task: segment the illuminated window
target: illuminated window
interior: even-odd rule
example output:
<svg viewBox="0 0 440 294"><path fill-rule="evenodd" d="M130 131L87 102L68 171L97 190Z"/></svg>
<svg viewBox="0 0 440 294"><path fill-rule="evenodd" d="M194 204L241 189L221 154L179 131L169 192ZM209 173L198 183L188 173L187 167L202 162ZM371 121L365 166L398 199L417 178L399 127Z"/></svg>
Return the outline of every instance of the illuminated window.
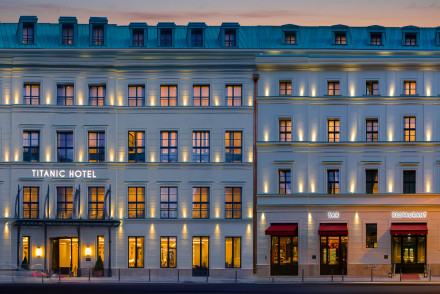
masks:
<svg viewBox="0 0 440 294"><path fill-rule="evenodd" d="M30 268L30 247L31 249L30 242L30 236L23 236L22 239L22 255L23 259L21 264L21 268L25 270L29 270Z"/></svg>
<svg viewBox="0 0 440 294"><path fill-rule="evenodd" d="M406 194L412 194L416 193L416 171L414 170L404 170L403 173L403 193Z"/></svg>
<svg viewBox="0 0 440 294"><path fill-rule="evenodd" d="M128 218L145 218L145 188L143 187L129 187L128 190Z"/></svg>
<svg viewBox="0 0 440 294"><path fill-rule="evenodd" d="M178 162L178 135L176 131L162 131L161 134L160 160L162 162Z"/></svg>
<svg viewBox="0 0 440 294"><path fill-rule="evenodd" d="M105 99L106 97L106 86L89 86L89 105L94 106L102 106L106 105Z"/></svg>
<svg viewBox="0 0 440 294"><path fill-rule="evenodd" d="M144 29L133 29L132 32L132 46L135 47L140 47L144 46Z"/></svg>
<svg viewBox="0 0 440 294"><path fill-rule="evenodd" d="M62 44L65 45L73 45L74 43L74 25L72 24L63 24L62 27Z"/></svg>
<svg viewBox="0 0 440 294"><path fill-rule="evenodd" d="M100 256L102 261L104 262L105 240L104 236L97 236L97 256Z"/></svg>
<svg viewBox="0 0 440 294"><path fill-rule="evenodd" d="M161 237L161 251L160 256L161 260L160 267L163 268L175 268L177 264L177 238L175 237Z"/></svg>
<svg viewBox="0 0 440 294"><path fill-rule="evenodd" d="M291 120L283 119L284 120L279 120L279 138L281 142L286 142L291 141Z"/></svg>
<svg viewBox="0 0 440 294"><path fill-rule="evenodd" d="M203 163L210 162L210 132L208 131L194 131L193 134L193 162Z"/></svg>
<svg viewBox="0 0 440 294"><path fill-rule="evenodd" d="M291 171L286 169L287 170L279 170L279 193L282 194L291 194Z"/></svg>
<svg viewBox="0 0 440 294"><path fill-rule="evenodd" d="M240 268L241 266L241 238L239 237L226 237L225 240L225 268Z"/></svg>
<svg viewBox="0 0 440 294"><path fill-rule="evenodd" d="M340 95L340 82L336 81L330 81L326 84L328 85L328 90L327 95L333 96Z"/></svg>
<svg viewBox="0 0 440 294"><path fill-rule="evenodd" d="M161 195L160 210L160 217L163 219L176 219L178 215L177 206L178 208L177 196L178 198L178 188L176 187L161 187L160 190Z"/></svg>
<svg viewBox="0 0 440 294"><path fill-rule="evenodd" d="M73 132L57 132L57 161L60 162L73 162L73 156L74 158L73 149Z"/></svg>
<svg viewBox="0 0 440 294"><path fill-rule="evenodd" d="M229 106L241 106L242 104L242 86L240 85L226 85L226 105Z"/></svg>
<svg viewBox="0 0 440 294"><path fill-rule="evenodd" d="M195 236L192 243L193 247L193 253L192 257L193 259L192 265L192 269L193 276L208 276L209 272L209 237L205 236Z"/></svg>
<svg viewBox="0 0 440 294"><path fill-rule="evenodd" d="M242 162L242 132L238 131L229 131L225 132L225 162L229 163L238 162Z"/></svg>
<svg viewBox="0 0 440 294"><path fill-rule="evenodd" d="M24 97L23 95L24 101L22 102L26 105L39 105L40 103L40 85L38 84L24 84Z"/></svg>
<svg viewBox="0 0 440 294"><path fill-rule="evenodd" d="M416 139L416 117L414 116L407 116L405 117L404 118L404 141L415 141Z"/></svg>
<svg viewBox="0 0 440 294"><path fill-rule="evenodd" d="M99 46L105 45L104 44L104 25L100 24L93 24L92 33L92 45Z"/></svg>
<svg viewBox="0 0 440 294"><path fill-rule="evenodd" d="M335 32L335 44L339 45L343 45L347 44L347 40L346 33L344 32Z"/></svg>
<svg viewBox="0 0 440 294"><path fill-rule="evenodd" d="M330 194L339 194L340 186L339 170L327 170L327 193Z"/></svg>
<svg viewBox="0 0 440 294"><path fill-rule="evenodd" d="M238 219L242 218L242 188L240 187L226 187L225 190L225 219L229 219L233 218Z"/></svg>
<svg viewBox="0 0 440 294"><path fill-rule="evenodd" d="M366 141L369 142L377 142L378 140L378 120L376 119L367 119L366 122Z"/></svg>
<svg viewBox="0 0 440 294"><path fill-rule="evenodd" d="M292 83L289 81L280 81L279 84L279 91L280 95L291 95L292 93Z"/></svg>
<svg viewBox="0 0 440 294"><path fill-rule="evenodd" d="M201 29L191 29L191 47L203 47L203 30Z"/></svg>
<svg viewBox="0 0 440 294"><path fill-rule="evenodd" d="M374 33L370 33L370 45L382 45L382 33L378 32Z"/></svg>
<svg viewBox="0 0 440 294"><path fill-rule="evenodd" d="M210 86L208 85L194 85L193 88L193 105L196 106L209 106L210 104Z"/></svg>
<svg viewBox="0 0 440 294"><path fill-rule="evenodd" d="M144 266L144 237L140 237L136 236L137 237L128 237L128 267L131 268L143 268Z"/></svg>
<svg viewBox="0 0 440 294"><path fill-rule="evenodd" d="M57 187L57 218L62 219L69 219L73 217L73 187Z"/></svg>
<svg viewBox="0 0 440 294"><path fill-rule="evenodd" d="M129 162L145 162L145 132L143 131L131 131L129 132L128 133L128 156Z"/></svg>
<svg viewBox="0 0 440 294"><path fill-rule="evenodd" d="M416 85L416 81L404 81L404 95L416 95L417 93Z"/></svg>
<svg viewBox="0 0 440 294"><path fill-rule="evenodd" d="M296 33L294 32L285 32L284 35L284 43L289 45L293 45L296 44Z"/></svg>
<svg viewBox="0 0 440 294"><path fill-rule="evenodd" d="M72 85L57 85L57 105L62 106L69 106L74 105L74 86Z"/></svg>
<svg viewBox="0 0 440 294"><path fill-rule="evenodd" d="M165 85L160 87L161 93L160 102L161 100L161 106L176 106L177 104L177 86L175 85Z"/></svg>
<svg viewBox="0 0 440 294"><path fill-rule="evenodd" d="M160 29L160 47L172 47L173 45L172 33L172 29L169 29L164 28Z"/></svg>
<svg viewBox="0 0 440 294"><path fill-rule="evenodd" d="M39 131L24 131L23 134L23 161L26 162L39 162Z"/></svg>
<svg viewBox="0 0 440 294"><path fill-rule="evenodd" d="M417 33L404 33L405 43L403 44L410 46L418 45L417 44Z"/></svg>
<svg viewBox="0 0 440 294"><path fill-rule="evenodd" d="M88 218L91 219L104 219L104 211L105 191L105 187L88 187L88 195L89 199L88 206Z"/></svg>
<svg viewBox="0 0 440 294"><path fill-rule="evenodd" d="M34 24L32 23L23 23L22 32L22 44L30 45L34 44Z"/></svg>
<svg viewBox="0 0 440 294"><path fill-rule="evenodd" d="M376 169L372 170L366 170L366 194L374 194L378 193L378 170Z"/></svg>
<svg viewBox="0 0 440 294"><path fill-rule="evenodd" d="M224 34L224 46L227 47L236 47L236 30L234 29L225 29Z"/></svg>
<svg viewBox="0 0 440 294"><path fill-rule="evenodd" d="M23 187L23 218L39 218L39 187Z"/></svg>
<svg viewBox="0 0 440 294"><path fill-rule="evenodd" d="M375 95L379 95L379 85L378 81L366 81L366 95L371 96Z"/></svg>
<svg viewBox="0 0 440 294"><path fill-rule="evenodd" d="M329 119L328 122L328 142L339 142L340 140L340 124L339 119Z"/></svg>
<svg viewBox="0 0 440 294"><path fill-rule="evenodd" d="M366 224L366 248L377 248L377 224L375 223L369 223L371 224Z"/></svg>
<svg viewBox="0 0 440 294"><path fill-rule="evenodd" d="M193 198L192 211L193 217L194 219L201 218L209 218L210 214L210 204L209 200L210 188L208 187L193 187Z"/></svg>
<svg viewBox="0 0 440 294"><path fill-rule="evenodd" d="M88 134L89 156L89 162L104 162L105 160L105 132L89 132Z"/></svg>
<svg viewBox="0 0 440 294"><path fill-rule="evenodd" d="M145 106L145 86L143 85L129 85L128 88L128 106Z"/></svg>

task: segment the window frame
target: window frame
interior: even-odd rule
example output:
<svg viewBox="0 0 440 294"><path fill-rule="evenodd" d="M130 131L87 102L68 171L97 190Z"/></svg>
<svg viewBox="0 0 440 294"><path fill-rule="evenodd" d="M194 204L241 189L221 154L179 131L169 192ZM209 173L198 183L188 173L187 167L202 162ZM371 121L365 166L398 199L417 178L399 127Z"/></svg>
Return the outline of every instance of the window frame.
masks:
<svg viewBox="0 0 440 294"><path fill-rule="evenodd" d="M341 142L340 133L340 119L338 118L328 118L327 121L327 136L328 142L332 142L333 143L337 142ZM330 123L333 122L333 130L331 130L331 128Z"/></svg>
<svg viewBox="0 0 440 294"><path fill-rule="evenodd" d="M70 45L68 46L74 45L75 41L75 24L71 23L63 23L61 29L61 44L64 45ZM70 31L71 28L71 34L69 33Z"/></svg>
<svg viewBox="0 0 440 294"><path fill-rule="evenodd" d="M419 45L418 42L418 33L416 32L404 32L404 46L415 46ZM412 37L414 38L409 38Z"/></svg>
<svg viewBox="0 0 440 294"><path fill-rule="evenodd" d="M145 85L141 84L133 85L129 84L131 85L128 85L128 91L127 95L128 99L128 106L131 107L144 107L145 105ZM135 96L131 96L130 93L130 88L136 88L136 92ZM139 94L139 91L144 92Z"/></svg>
<svg viewBox="0 0 440 294"><path fill-rule="evenodd" d="M56 186L57 196L57 219L72 219L74 211L73 212L74 200L74 187L72 186L58 186L57 188ZM67 189L71 189L71 193L72 201L68 201L68 197L70 196ZM61 189L64 191L63 193L63 197L60 202L60 193L59 193Z"/></svg>
<svg viewBox="0 0 440 294"><path fill-rule="evenodd" d="M403 136L404 142L415 142L416 140L416 126L417 128L416 120L416 116L412 115L406 115L408 116L404 116L403 125ZM414 128L411 127L412 121L411 123L412 118L414 121ZM408 118L408 123L406 121Z"/></svg>
<svg viewBox="0 0 440 294"><path fill-rule="evenodd" d="M283 168L282 169L278 169L278 193L281 195L287 195L292 194L292 173L291 169Z"/></svg>
<svg viewBox="0 0 440 294"><path fill-rule="evenodd" d="M57 131L57 162L74 162L74 135L73 131ZM71 142L72 140L72 144L71 146L67 146L68 138L64 138L64 142L65 146L60 146L60 135L69 135L70 133L72 137ZM59 160L63 157L60 157L60 151L64 151L65 153L65 158L67 158L63 160ZM67 153L68 155L68 150L72 150L72 156L71 160L68 158Z"/></svg>
<svg viewBox="0 0 440 294"><path fill-rule="evenodd" d="M177 251L178 245L177 236L160 236L160 268L177 268ZM174 238L175 239L175 243L176 245L174 251L175 257L174 255L175 264L174 266L170 266L170 251L171 253L170 246L170 238ZM162 239L166 239L167 240L167 244L166 249L167 253L166 266L163 266L162 263Z"/></svg>
<svg viewBox="0 0 440 294"><path fill-rule="evenodd" d="M292 82L293 81L285 80L280 80L279 83L279 95L282 96L292 96L293 91Z"/></svg>
<svg viewBox="0 0 440 294"><path fill-rule="evenodd" d="M382 46L383 44L383 33L381 32L370 32L369 34L370 38L370 42L369 45L372 46Z"/></svg>
<svg viewBox="0 0 440 294"><path fill-rule="evenodd" d="M210 201L211 191L210 187L206 186L194 186L192 189L192 219L210 219ZM202 197L205 192L206 194L206 201L203 201L203 197ZM199 201L195 201L197 196L199 197ZM198 194L197 190L199 190ZM198 208L195 206L199 206Z"/></svg>
<svg viewBox="0 0 440 294"><path fill-rule="evenodd" d="M128 268L144 268L145 264L145 240L144 236L128 236L128 255L127 253ZM130 266L130 238L134 238L134 242L135 246L134 250L135 250L134 266ZM138 253L139 248L142 250L142 265L138 265ZM138 239L142 239L142 247L138 247Z"/></svg>
<svg viewBox="0 0 440 294"><path fill-rule="evenodd" d="M225 162L228 163L242 163L243 161L243 131L235 130L229 130L225 131ZM237 135L240 134L240 146L235 146L235 136ZM236 154L235 150L240 150L239 154ZM232 146L231 144L227 144L228 140L231 143L232 141ZM229 139L227 138L227 134L229 134Z"/></svg>
<svg viewBox="0 0 440 294"><path fill-rule="evenodd" d="M145 131L128 131L128 145L127 149L128 153L128 162L139 163L145 162ZM141 134L142 138L140 139L142 143L141 146L138 146L139 140L138 135ZM133 142L133 146L131 146L131 142ZM133 137L135 139L130 139Z"/></svg>
<svg viewBox="0 0 440 294"><path fill-rule="evenodd" d="M194 84L193 87L193 106L202 107L210 106L210 100L211 92L210 85L208 84ZM207 88L206 87L208 88L208 96L204 96L202 93L203 88ZM196 96L196 88L199 88L199 91L200 95ZM198 101L197 103L195 102Z"/></svg>
<svg viewBox="0 0 440 294"><path fill-rule="evenodd" d="M88 162L94 162L98 163L102 162L106 162L106 132L102 130L97 130L95 131L88 131L87 133L88 137ZM90 140L90 136L91 134L95 134L97 135L96 142L97 143L95 147L91 147ZM104 140L104 146L100 146L99 141L100 143L100 135L102 135L102 133L104 137L103 142ZM91 154L96 154L96 159L91 160ZM91 152L91 150L95 150L97 152L91 153Z"/></svg>
<svg viewBox="0 0 440 294"><path fill-rule="evenodd" d="M74 84L57 84L57 106L71 106L75 105L75 92ZM72 96L68 95L67 96L68 87L72 87ZM63 95L59 95L60 89L63 93Z"/></svg>
<svg viewBox="0 0 440 294"><path fill-rule="evenodd" d="M380 96L379 87L379 81L377 80L366 80L365 83L365 90L366 88L365 96ZM370 92L369 85L370 83L371 85L371 90ZM374 87L377 86L376 88Z"/></svg>
<svg viewBox="0 0 440 294"><path fill-rule="evenodd" d="M107 93L106 88L106 84L92 85L89 84L89 106L106 106L106 95ZM103 95L99 97L99 93L100 89L98 88L102 88L102 91ZM95 91L96 89L96 96L92 96L92 91Z"/></svg>
<svg viewBox="0 0 440 294"><path fill-rule="evenodd" d="M229 29L224 29L224 47L229 48L236 48L237 46L237 29L233 28L227 28Z"/></svg>
<svg viewBox="0 0 440 294"><path fill-rule="evenodd" d="M378 142L379 140L379 120L376 118L367 118L365 122L366 137L365 138L366 142ZM374 122L376 122L376 130L374 130ZM371 125L368 124L372 123L371 124ZM370 135L371 137L368 136Z"/></svg>
<svg viewBox="0 0 440 294"><path fill-rule="evenodd" d="M38 186L24 186L23 189L23 196L22 194L23 200L22 202L23 206L23 218L32 219L38 219L39 217L39 212L40 208L39 204L40 198L40 187ZM36 189L36 201L33 201L33 196L35 196L33 193ZM25 195L26 195L26 191L28 191L28 197L29 195L28 201L24 201L26 200ZM27 209L25 208L28 207Z"/></svg>
<svg viewBox="0 0 440 294"><path fill-rule="evenodd" d="M402 95L405 96L414 96L418 95L417 92L417 80L404 80L403 83L403 91Z"/></svg>
<svg viewBox="0 0 440 294"><path fill-rule="evenodd" d="M160 131L160 162L163 163L175 163L179 162L178 143L178 131L176 130L162 130L164 131ZM168 134L166 140L167 142L165 147L164 143L164 139L163 135L166 133ZM173 134L175 134L175 138L174 140L169 136ZM173 145L173 141L175 141L175 145ZM163 151L167 150L167 152L166 153Z"/></svg>
<svg viewBox="0 0 440 294"><path fill-rule="evenodd" d="M92 36L91 40L92 42L92 46L104 46L105 44L105 24L101 24L96 23L92 24Z"/></svg>
<svg viewBox="0 0 440 294"><path fill-rule="evenodd" d="M226 104L225 105L229 107L239 107L243 106L243 85L241 84L226 84L225 87L225 100ZM235 95L235 88L240 89L240 95L238 96ZM233 95L229 95L228 92L228 87L232 87L231 94Z"/></svg>
<svg viewBox="0 0 440 294"><path fill-rule="evenodd" d="M159 47L173 47L173 29L171 28L159 28Z"/></svg>
<svg viewBox="0 0 440 294"><path fill-rule="evenodd" d="M365 243L364 248L367 249L377 249L378 247L378 236L377 223L365 223ZM368 231L368 226L370 226L373 225L375 226L375 230L373 232L375 231L375 235L373 234L369 236L368 234L369 230ZM368 237L375 237L375 243L373 240L373 247L368 247L369 243L371 243L371 240L368 240Z"/></svg>
<svg viewBox="0 0 440 294"><path fill-rule="evenodd" d="M334 34L334 45L347 45L348 43L348 39L347 32L343 31L335 31Z"/></svg>
<svg viewBox="0 0 440 294"><path fill-rule="evenodd" d="M292 122L290 118L281 118L278 120L279 136L279 141L282 142L292 142ZM290 123L290 125L287 124Z"/></svg>
<svg viewBox="0 0 440 294"><path fill-rule="evenodd" d="M145 29L141 28L134 28L131 30L132 40L131 46L134 47L145 47Z"/></svg>
<svg viewBox="0 0 440 294"><path fill-rule="evenodd" d="M23 150L22 148L23 154L22 152L23 158L23 162L40 162L40 130L23 130L22 134L22 138ZM32 138L33 134L37 134L38 138L37 139L38 145L36 146L32 145L33 143L32 144L33 139ZM26 132L30 136L27 140L30 145L24 145L25 141L24 136ZM32 149L25 152L25 148ZM36 150L38 152L33 152ZM29 160L25 159L29 158Z"/></svg>
<svg viewBox="0 0 440 294"><path fill-rule="evenodd" d="M89 192L87 193L88 199L88 208L87 210L88 214L88 219L91 220L104 220L105 214L104 208L106 199L105 200L106 191L105 186L89 186L87 190ZM103 202L99 201L99 197L100 191L98 191L102 189L103 193ZM96 194L93 192L96 191ZM102 209L101 207L102 204Z"/></svg>
<svg viewBox="0 0 440 294"><path fill-rule="evenodd" d="M242 191L243 191L242 187L225 187L225 219L242 219ZM226 201L228 200L228 189L232 190L231 191L231 197L230 201ZM234 195L237 195L236 191L238 191L239 199L239 201L234 201L235 199Z"/></svg>
<svg viewBox="0 0 440 294"><path fill-rule="evenodd" d="M203 48L204 46L204 29L198 28L194 28L190 29L190 47L199 48ZM197 36L201 36L195 40L192 38Z"/></svg>
<svg viewBox="0 0 440 294"><path fill-rule="evenodd" d="M285 31L284 34L284 44L287 45L297 45L297 32L287 31ZM293 39L292 37L293 35Z"/></svg>
<svg viewBox="0 0 440 294"><path fill-rule="evenodd" d="M178 217L178 187L176 186L161 186L160 189L160 218L163 219L177 219ZM170 201L171 198L174 194L173 194L171 189L175 189L175 196L175 201ZM164 200L162 196L166 196L166 200L168 201L162 201ZM162 193L166 191L166 193ZM175 209L174 207L175 204Z"/></svg>
<svg viewBox="0 0 440 294"><path fill-rule="evenodd" d="M178 85L176 84L167 84L163 85L160 85L160 106L163 107L174 107L178 106ZM175 96L171 96L170 90L174 87L175 87L175 91L176 95ZM167 96L162 96L162 89L166 89L165 88L167 89Z"/></svg>
<svg viewBox="0 0 440 294"><path fill-rule="evenodd" d="M193 145L193 149L192 153L193 157L193 162L200 163L209 163L210 161L210 131L200 130L194 130L193 133L192 139ZM204 144L207 142L207 145Z"/></svg>
<svg viewBox="0 0 440 294"><path fill-rule="evenodd" d="M145 187L143 186L129 186L127 190L127 202L128 206L127 215L129 219L145 219L146 215L146 202ZM134 189L135 193L135 199L134 201L130 201L130 195L134 195L131 193ZM134 218L130 213L134 211ZM130 207L134 205L134 209ZM141 198L139 201L139 196L141 196ZM105 193L104 196L105 198Z"/></svg>
<svg viewBox="0 0 440 294"><path fill-rule="evenodd" d="M225 268L241 268L242 260L242 241L240 236L225 236ZM234 263L234 256L235 258L234 250L235 240L239 240L240 244L239 253L239 264L237 267ZM232 244L231 249L232 250L231 255L231 266L228 267L227 264L228 264L226 259L227 257L227 239L231 239Z"/></svg>
<svg viewBox="0 0 440 294"><path fill-rule="evenodd" d="M330 80L332 81L327 81L327 96L341 96L341 82L337 80ZM330 86L334 87L331 90Z"/></svg>
<svg viewBox="0 0 440 294"><path fill-rule="evenodd" d="M366 184L365 194L377 194L379 191L379 184L378 180L379 176L379 172L378 169L365 169L365 186ZM375 172L375 177L373 178L369 177L369 172ZM371 191L370 189L371 187Z"/></svg>
<svg viewBox="0 0 440 294"><path fill-rule="evenodd" d="M34 45L35 43L35 23L31 22L26 22L22 23L22 44L25 45ZM26 31L26 35L25 33Z"/></svg>
<svg viewBox="0 0 440 294"><path fill-rule="evenodd" d="M417 191L417 170L413 169L409 169L411 170L403 170L402 173L402 194L415 194ZM407 173L412 173L414 174L413 181L408 182L408 181L405 180L409 179L405 177L405 174L409 174Z"/></svg>
<svg viewBox="0 0 440 294"><path fill-rule="evenodd" d="M327 194L332 194L332 195L336 194L340 194L341 187L340 186L341 181L340 176L340 170L338 169L327 169ZM333 179L335 179L333 181L329 180L331 179L330 175L332 174L330 173L334 173Z"/></svg>
<svg viewBox="0 0 440 294"><path fill-rule="evenodd" d="M39 83L24 83L23 86L23 104L26 105L40 105L41 99L41 84ZM33 89L38 89L38 95L34 95L33 93ZM28 86L30 90L29 95L26 95L26 89L28 89Z"/></svg>

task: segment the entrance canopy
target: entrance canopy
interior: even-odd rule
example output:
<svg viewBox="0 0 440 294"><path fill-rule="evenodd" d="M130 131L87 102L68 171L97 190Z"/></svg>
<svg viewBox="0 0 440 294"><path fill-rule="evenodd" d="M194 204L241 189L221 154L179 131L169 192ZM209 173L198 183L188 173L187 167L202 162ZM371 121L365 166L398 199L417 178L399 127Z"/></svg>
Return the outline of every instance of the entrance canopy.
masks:
<svg viewBox="0 0 440 294"><path fill-rule="evenodd" d="M275 235L284 236L291 235L295 235L297 230L298 226L297 224L271 224L269 228L265 230L265 235Z"/></svg>
<svg viewBox="0 0 440 294"><path fill-rule="evenodd" d="M347 236L348 234L348 228L346 223L335 223L333 224L320 224L319 231L318 229L318 234L322 236L332 236L336 235L341 236Z"/></svg>
<svg viewBox="0 0 440 294"><path fill-rule="evenodd" d="M403 235L416 234L420 235L423 234L427 234L428 232L427 224L425 223L395 223L391 225L390 233L393 235Z"/></svg>

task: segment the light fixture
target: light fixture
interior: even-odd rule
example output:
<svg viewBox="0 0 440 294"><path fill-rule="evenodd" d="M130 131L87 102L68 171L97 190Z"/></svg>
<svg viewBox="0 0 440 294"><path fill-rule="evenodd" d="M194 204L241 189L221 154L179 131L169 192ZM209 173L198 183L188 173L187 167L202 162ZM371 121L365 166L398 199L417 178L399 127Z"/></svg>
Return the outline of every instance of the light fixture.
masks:
<svg viewBox="0 0 440 294"><path fill-rule="evenodd" d="M36 248L35 253L36 257L42 257L43 254L42 249L43 248Z"/></svg>
<svg viewBox="0 0 440 294"><path fill-rule="evenodd" d="M92 255L92 251L91 247L86 247L85 250L85 255L86 257L90 257Z"/></svg>

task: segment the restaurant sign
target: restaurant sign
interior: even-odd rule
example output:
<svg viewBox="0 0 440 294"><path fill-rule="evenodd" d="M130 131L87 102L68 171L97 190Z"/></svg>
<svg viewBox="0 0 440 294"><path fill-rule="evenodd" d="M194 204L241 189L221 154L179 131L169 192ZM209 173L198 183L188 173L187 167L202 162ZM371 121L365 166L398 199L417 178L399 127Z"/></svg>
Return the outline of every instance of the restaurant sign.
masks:
<svg viewBox="0 0 440 294"><path fill-rule="evenodd" d="M72 170L56 169L58 170L50 169L33 169L32 172L32 177L37 178L97 178L94 170Z"/></svg>
<svg viewBox="0 0 440 294"><path fill-rule="evenodd" d="M422 219L427 217L427 212L392 212L392 216L390 216L394 219Z"/></svg>

